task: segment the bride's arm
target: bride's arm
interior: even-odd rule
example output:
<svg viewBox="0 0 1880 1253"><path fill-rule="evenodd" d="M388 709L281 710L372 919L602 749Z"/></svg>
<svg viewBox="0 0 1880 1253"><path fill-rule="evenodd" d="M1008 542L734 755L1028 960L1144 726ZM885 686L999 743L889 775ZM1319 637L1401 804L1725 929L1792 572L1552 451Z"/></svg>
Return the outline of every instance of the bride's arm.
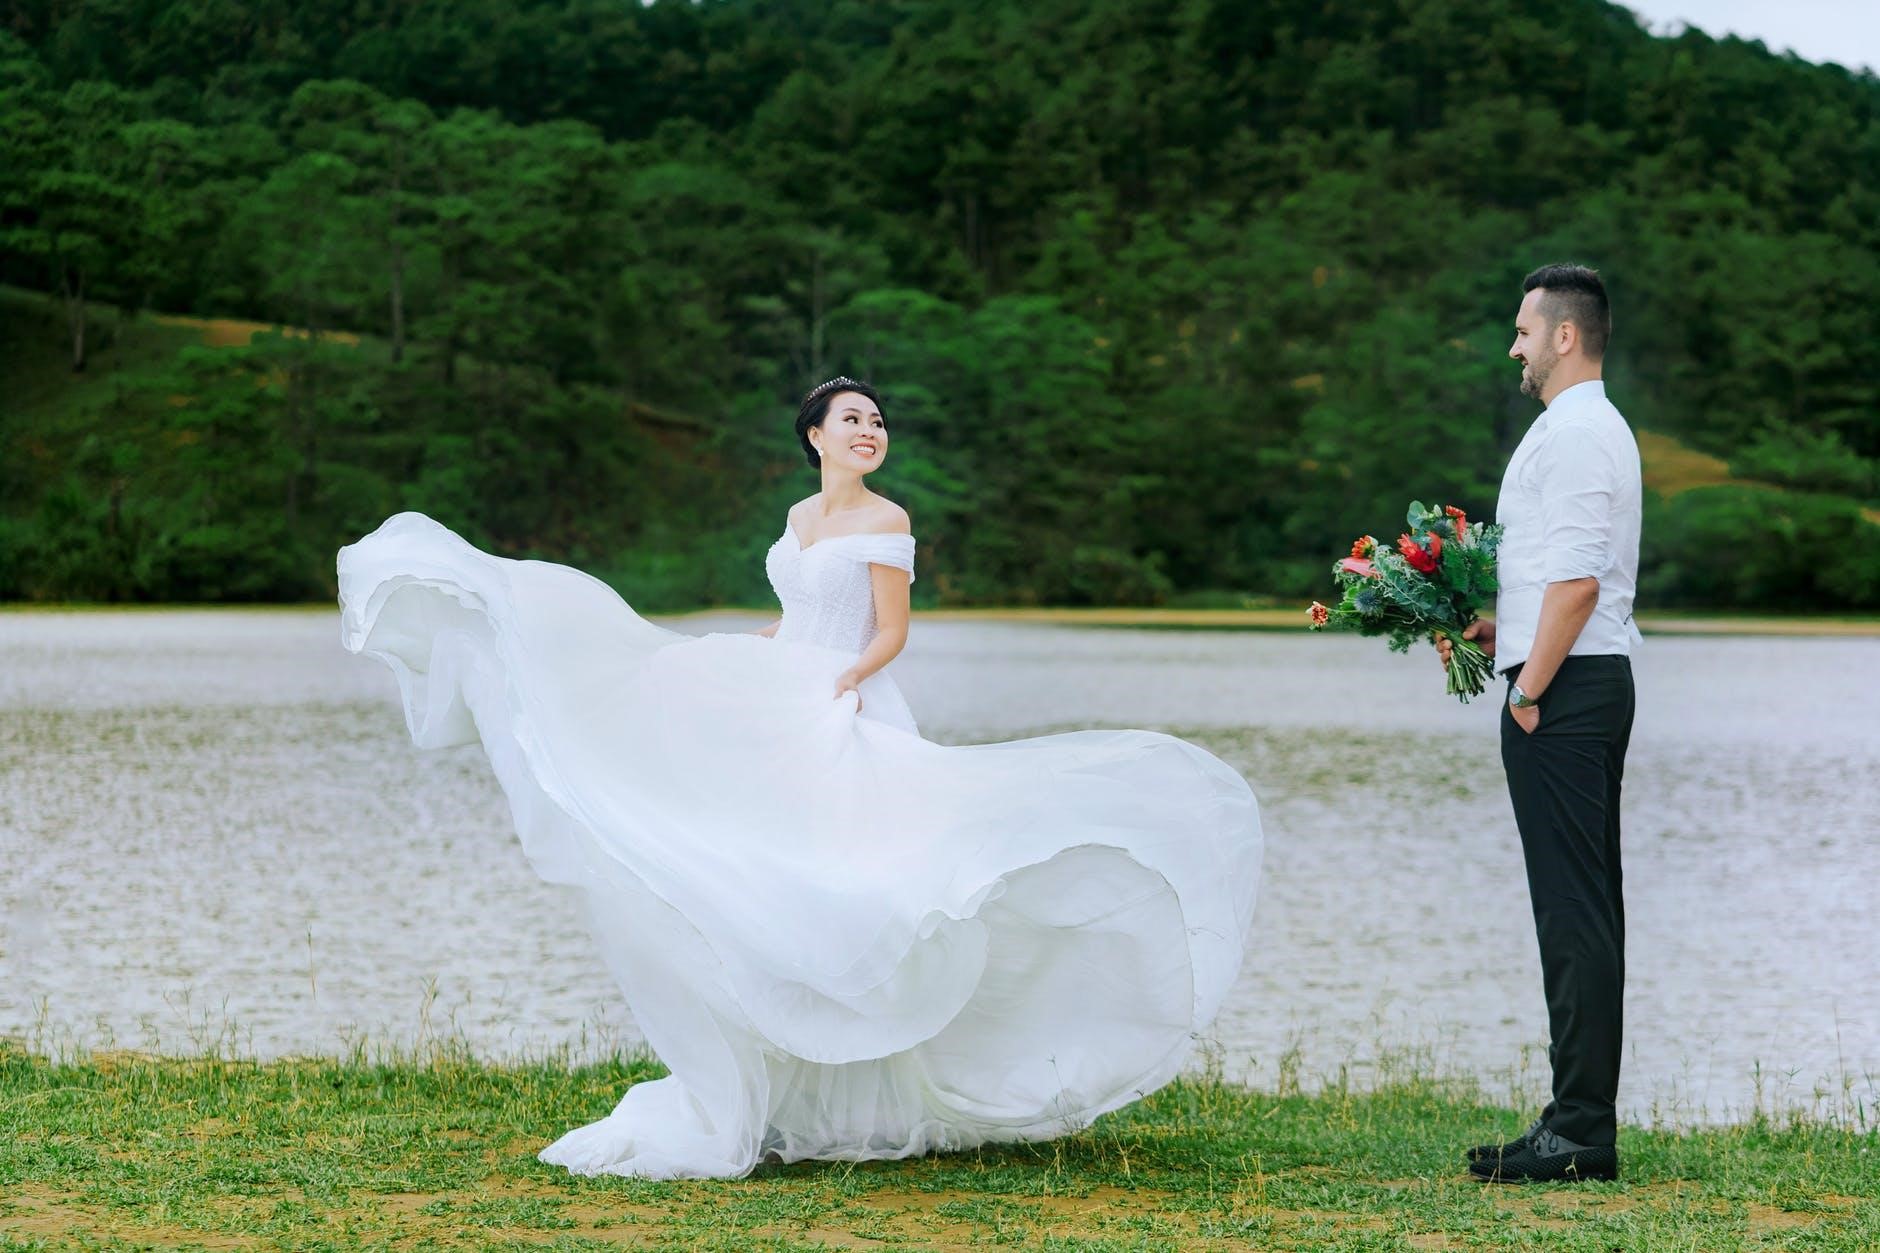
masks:
<svg viewBox="0 0 1880 1253"><path fill-rule="evenodd" d="M777 631L781 624L781 618L764 628L753 631L748 633L767 638L774 638Z"/></svg>
<svg viewBox="0 0 1880 1253"><path fill-rule="evenodd" d="M886 666L901 652L907 641L910 613L910 579L906 571L893 566L870 563L870 570L878 633L851 668L840 677L837 684L837 694L853 689Z"/></svg>

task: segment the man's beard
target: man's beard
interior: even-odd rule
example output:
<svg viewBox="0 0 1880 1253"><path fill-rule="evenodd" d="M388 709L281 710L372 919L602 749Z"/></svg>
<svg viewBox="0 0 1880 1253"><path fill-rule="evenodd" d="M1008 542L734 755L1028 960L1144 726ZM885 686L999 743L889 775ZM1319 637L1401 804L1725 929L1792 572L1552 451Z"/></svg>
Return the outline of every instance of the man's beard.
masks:
<svg viewBox="0 0 1880 1253"><path fill-rule="evenodd" d="M1534 360L1525 362L1520 388L1522 394L1531 398L1540 399L1556 361L1551 358L1545 361Z"/></svg>

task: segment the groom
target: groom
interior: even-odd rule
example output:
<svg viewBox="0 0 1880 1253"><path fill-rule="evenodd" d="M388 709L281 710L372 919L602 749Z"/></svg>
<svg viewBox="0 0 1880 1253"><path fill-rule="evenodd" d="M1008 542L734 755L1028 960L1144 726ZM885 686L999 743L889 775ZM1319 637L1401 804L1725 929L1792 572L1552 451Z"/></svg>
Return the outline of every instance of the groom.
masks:
<svg viewBox="0 0 1880 1253"><path fill-rule="evenodd" d="M1470 1173L1497 1183L1617 1178L1615 1101L1620 1068L1624 933L1620 839L1621 778L1635 704L1629 654L1639 638L1632 622L1640 530L1642 474L1634 436L1604 391L1601 368L1611 329L1607 295L1597 272L1581 266L1550 264L1527 275L1510 356L1523 364L1521 391L1546 406L1515 450L1502 484L1496 518L1506 529L1498 554L1500 587L1494 624L1478 623L1465 632L1494 656L1510 687L1501 718L1501 753L1522 845L1538 938L1550 1027L1553 1099L1522 1137L1507 1143L1469 1150Z"/></svg>

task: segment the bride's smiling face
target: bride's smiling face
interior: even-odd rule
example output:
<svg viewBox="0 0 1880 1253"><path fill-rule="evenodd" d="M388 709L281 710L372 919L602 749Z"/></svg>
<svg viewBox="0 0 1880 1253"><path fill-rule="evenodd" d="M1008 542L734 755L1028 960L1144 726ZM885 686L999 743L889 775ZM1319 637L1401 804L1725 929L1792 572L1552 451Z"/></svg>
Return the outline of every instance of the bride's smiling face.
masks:
<svg viewBox="0 0 1880 1253"><path fill-rule="evenodd" d="M877 469L886 458L889 440L887 428L877 405L861 393L845 391L831 395L826 414L819 426L812 429L811 442L817 449L825 465L865 474Z"/></svg>

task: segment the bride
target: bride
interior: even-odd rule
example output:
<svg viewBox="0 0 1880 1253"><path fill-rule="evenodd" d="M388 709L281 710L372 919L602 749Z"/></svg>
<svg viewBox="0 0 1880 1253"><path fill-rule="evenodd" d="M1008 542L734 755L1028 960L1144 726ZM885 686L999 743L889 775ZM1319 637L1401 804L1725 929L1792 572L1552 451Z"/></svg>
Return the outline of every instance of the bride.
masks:
<svg viewBox="0 0 1880 1253"><path fill-rule="evenodd" d="M603 583L563 565L490 557L420 513L401 513L337 556L344 646L384 661L398 677L409 731L421 748L481 741L508 801L525 855L543 879L572 887L639 1027L671 1076L631 1086L609 1116L566 1134L539 1155L572 1171L658 1178L744 1175L761 1159L879 1159L1062 1135L1169 1082L1214 1017L1239 970L1258 885L1262 842L1255 798L1233 769L1188 743L1148 731L1090 731L955 748L924 741L886 668L906 643L915 548L906 512L865 486L891 446L875 389L840 377L807 394L795 429L823 490L795 506L766 560L782 617L760 633L689 636L648 624Z"/></svg>

